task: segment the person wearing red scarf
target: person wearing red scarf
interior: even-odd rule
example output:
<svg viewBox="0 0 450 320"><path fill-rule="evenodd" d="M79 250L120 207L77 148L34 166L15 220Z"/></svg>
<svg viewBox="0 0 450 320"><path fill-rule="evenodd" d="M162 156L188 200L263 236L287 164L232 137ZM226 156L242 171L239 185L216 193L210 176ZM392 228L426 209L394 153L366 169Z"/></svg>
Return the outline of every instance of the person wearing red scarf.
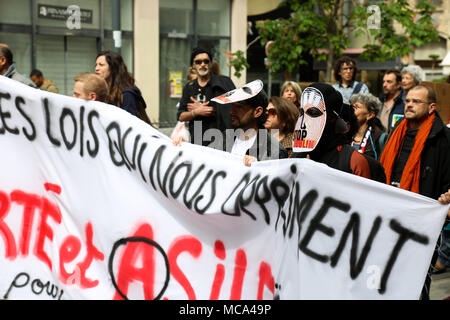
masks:
<svg viewBox="0 0 450 320"><path fill-rule="evenodd" d="M391 185L435 199L440 199L450 188L450 128L446 127L436 110L436 93L430 88L420 85L410 89L405 100L404 118L397 125L389 137L380 159L385 171L387 183ZM429 290L431 282L431 267L422 290L422 299L429 299ZM435 265L437 258L437 249L431 261L431 266Z"/></svg>

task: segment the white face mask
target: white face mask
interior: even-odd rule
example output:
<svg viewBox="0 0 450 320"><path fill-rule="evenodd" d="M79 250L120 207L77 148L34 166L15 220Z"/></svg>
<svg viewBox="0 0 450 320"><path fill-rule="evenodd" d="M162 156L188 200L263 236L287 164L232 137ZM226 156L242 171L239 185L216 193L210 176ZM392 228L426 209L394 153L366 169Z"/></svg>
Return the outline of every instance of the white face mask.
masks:
<svg viewBox="0 0 450 320"><path fill-rule="evenodd" d="M314 150L319 142L325 127L327 117L326 114L326 109L324 99L322 93L317 89L313 87L307 87L303 92L301 96L300 115L297 121L295 128L293 142L293 152L308 152Z"/></svg>

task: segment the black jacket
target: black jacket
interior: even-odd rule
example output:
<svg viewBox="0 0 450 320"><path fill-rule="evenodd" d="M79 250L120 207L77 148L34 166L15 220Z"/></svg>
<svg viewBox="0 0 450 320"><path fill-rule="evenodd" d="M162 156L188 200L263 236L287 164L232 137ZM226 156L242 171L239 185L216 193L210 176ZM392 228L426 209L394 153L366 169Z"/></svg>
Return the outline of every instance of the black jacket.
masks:
<svg viewBox="0 0 450 320"><path fill-rule="evenodd" d="M439 115L436 112L436 117L429 135L425 143L421 158L420 194L421 194L434 199L438 199L440 195L450 189L450 128L444 125Z"/></svg>
<svg viewBox="0 0 450 320"><path fill-rule="evenodd" d="M440 195L444 193L450 189L450 129L442 121L438 113L434 113L436 114L430 133L427 138L421 156L421 166L419 192L420 194L434 199L438 199ZM393 132L404 119L397 122L395 128L389 136L389 140L393 133Z"/></svg>
<svg viewBox="0 0 450 320"><path fill-rule="evenodd" d="M216 75L212 74L207 86L210 86L211 96L206 96L206 100L210 101L209 105L215 109L215 115L208 117L196 117L195 120L189 122L188 128L191 136L191 143L194 143L194 121L198 121L202 121L202 137L206 130L211 128L218 129L221 131L231 128L231 118L230 114L231 104L218 104L209 100L231 90L235 89L235 85L229 77L221 75ZM187 104L192 102L190 98L195 96L196 93L194 89L195 84L198 84L197 80L190 81L184 86L182 96L179 103L179 109L177 113L177 121L179 118L181 113L188 111ZM202 145L207 145L210 141L204 141Z"/></svg>

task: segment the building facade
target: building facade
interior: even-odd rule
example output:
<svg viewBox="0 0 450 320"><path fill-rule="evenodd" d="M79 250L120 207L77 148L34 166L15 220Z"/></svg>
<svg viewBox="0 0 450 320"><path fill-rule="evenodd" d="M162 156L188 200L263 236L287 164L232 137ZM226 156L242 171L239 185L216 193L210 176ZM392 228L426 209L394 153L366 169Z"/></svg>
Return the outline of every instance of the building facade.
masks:
<svg viewBox="0 0 450 320"><path fill-rule="evenodd" d="M161 127L173 127L176 122L177 103L180 95L180 88L185 84L191 50L196 46L204 46L211 50L219 63L222 74L232 76L227 61L226 52L246 49L247 12L247 0L14 0L0 0L0 43L8 44L14 55L14 61L19 72L28 76L31 70L36 68L42 71L45 78L53 80L57 85L61 94L72 95L75 75L81 72L94 72L96 54L103 50L114 50L119 51L142 92L148 106L147 111L152 122ZM235 84L245 83L245 75L239 79L234 78Z"/></svg>

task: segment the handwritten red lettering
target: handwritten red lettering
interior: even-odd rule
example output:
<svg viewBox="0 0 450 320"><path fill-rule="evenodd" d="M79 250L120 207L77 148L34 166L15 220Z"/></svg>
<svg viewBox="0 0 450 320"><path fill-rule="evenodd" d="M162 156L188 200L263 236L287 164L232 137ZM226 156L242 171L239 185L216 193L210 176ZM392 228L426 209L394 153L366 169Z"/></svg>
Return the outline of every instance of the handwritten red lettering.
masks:
<svg viewBox="0 0 450 320"><path fill-rule="evenodd" d="M218 299L220 295L220 291L224 280L225 274L225 267L224 265L219 263L217 265L215 274L211 290L210 299L211 300L216 300ZM214 253L219 259L224 260L226 257L226 253L224 245L222 241L218 240L215 243Z"/></svg>
<svg viewBox="0 0 450 320"><path fill-rule="evenodd" d="M49 183L45 183L44 186L45 190L54 192L55 193L59 195L60 194L61 194L62 189L60 185Z"/></svg>
<svg viewBox="0 0 450 320"><path fill-rule="evenodd" d="M243 283L247 265L247 261L245 251L241 249L238 249L236 253L235 262L234 274L231 292L230 300L240 300L241 298Z"/></svg>
<svg viewBox="0 0 450 320"><path fill-rule="evenodd" d="M86 233L86 256L83 261L77 264L74 272L70 273L66 272L65 264L73 261L79 254L81 247L81 241L76 237L71 235L67 236L60 247L59 253L60 259L60 275L59 277L62 282L66 284L78 284L82 289L96 287L100 281L96 280L92 280L86 277L86 271L90 266L94 259L103 260L104 256L93 244L93 230L92 225L89 221L86 225L85 231Z"/></svg>
<svg viewBox="0 0 450 320"><path fill-rule="evenodd" d="M34 215L35 211L41 208L41 197L35 194L27 193L23 191L19 190L14 190L11 194L11 200L19 205L23 205L23 214L22 229L20 237L20 251L23 256L28 256L29 251L31 234L32 230Z"/></svg>
<svg viewBox="0 0 450 320"><path fill-rule="evenodd" d="M91 280L87 278L85 274L87 269L89 268L91 264L94 259L101 260L105 259L103 253L98 250L93 244L93 233L92 224L88 223L85 229L86 235L86 239L87 253L85 258L83 262L79 263L78 266L80 270L80 277L81 275L80 283L82 288L90 288L94 287L98 285L98 280Z"/></svg>
<svg viewBox="0 0 450 320"><path fill-rule="evenodd" d="M41 217L39 225L38 230L37 242L35 248L35 253L38 258L49 266L50 270L52 270L52 263L50 259L44 249L45 241L46 239L53 240L53 231L51 227L47 222L47 219L50 217L59 224L61 223L62 217L61 213L58 206L50 201L44 197L42 206Z"/></svg>
<svg viewBox="0 0 450 320"><path fill-rule="evenodd" d="M154 280L155 274L154 247L141 242L137 242L135 243L128 243L125 249L119 265L118 278L118 286L123 293L127 296L129 284L135 280L137 280L143 283L144 295L145 299L150 300L154 298ZM134 237L145 237L153 240L153 231L150 225L144 224L135 232ZM138 268L134 266L137 260L141 256L142 258L142 268ZM117 291L114 296L114 300L122 300L122 297Z"/></svg>
<svg viewBox="0 0 450 320"><path fill-rule="evenodd" d="M17 255L17 250L15 242L13 233L4 221L3 221L9 211L10 207L10 201L8 195L4 192L0 190L0 230L5 242L6 250L5 257L11 260L15 259Z"/></svg>
<svg viewBox="0 0 450 320"><path fill-rule="evenodd" d="M184 274L179 267L177 261L178 256L183 252L187 252L191 254L194 258L198 258L202 250L202 243L194 237L190 236L182 236L175 239L168 251L168 256L170 267L171 274L179 283L183 288L187 294L189 300L195 300L196 296L194 291L190 283Z"/></svg>
<svg viewBox="0 0 450 320"><path fill-rule="evenodd" d="M66 271L65 264L73 261L78 255L80 251L81 247L81 241L76 237L72 235L68 235L64 240L60 247L59 252L59 259L60 257L59 266L60 273L59 278L63 283L67 284L70 277L74 276L75 272L69 273Z"/></svg>
<svg viewBox="0 0 450 320"><path fill-rule="evenodd" d="M268 287L268 288L274 295L275 289L275 282L272 273L271 268L269 264L263 261L260 263L259 274L259 281L257 297L258 301L263 299L263 292L264 286Z"/></svg>

